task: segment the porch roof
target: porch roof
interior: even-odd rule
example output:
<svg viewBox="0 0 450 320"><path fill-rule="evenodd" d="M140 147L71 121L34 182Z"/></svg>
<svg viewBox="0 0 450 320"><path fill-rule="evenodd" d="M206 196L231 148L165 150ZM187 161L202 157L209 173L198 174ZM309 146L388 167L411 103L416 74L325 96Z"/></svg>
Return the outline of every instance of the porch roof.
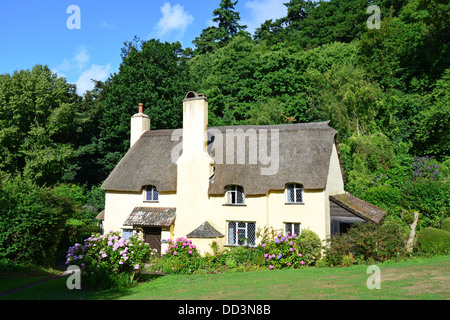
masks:
<svg viewBox="0 0 450 320"><path fill-rule="evenodd" d="M173 223L175 219L176 215L176 208L172 207L135 207L124 223L125 226L145 226L166 227L170 227Z"/></svg>
<svg viewBox="0 0 450 320"><path fill-rule="evenodd" d="M193 231L186 235L186 237L191 238L213 238L224 237L224 235L222 234L213 227L210 223L206 221L203 223Z"/></svg>
<svg viewBox="0 0 450 320"><path fill-rule="evenodd" d="M347 210L367 221L371 221L375 223L382 221L386 214L386 211L383 210L374 205L367 202L352 195L348 193L344 193L346 194L333 195L328 198L332 201Z"/></svg>

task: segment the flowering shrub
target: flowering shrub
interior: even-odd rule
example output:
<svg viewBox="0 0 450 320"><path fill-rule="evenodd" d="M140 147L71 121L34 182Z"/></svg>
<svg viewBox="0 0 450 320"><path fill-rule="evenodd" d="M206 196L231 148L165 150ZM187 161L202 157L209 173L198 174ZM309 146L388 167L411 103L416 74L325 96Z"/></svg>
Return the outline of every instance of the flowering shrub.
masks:
<svg viewBox="0 0 450 320"><path fill-rule="evenodd" d="M135 274L140 272L150 257L156 254L156 250L151 248L136 233L127 240L118 236L118 232L111 232L105 235L92 235L88 238L84 240L84 244L76 243L73 247L69 247L66 264L75 265L79 266L82 272L95 288L108 288L123 285L127 285L132 284Z"/></svg>
<svg viewBox="0 0 450 320"><path fill-rule="evenodd" d="M300 251L300 248L295 241L296 235L288 232L288 236L282 236L281 234L277 234L273 240L266 240L262 245L265 251L264 256L266 260L266 265L268 265L269 269L292 268L297 268L302 266L306 263L303 259L303 255Z"/></svg>
<svg viewBox="0 0 450 320"><path fill-rule="evenodd" d="M165 273L186 274L192 273L200 268L204 266L204 259L201 259L200 255L196 247L191 241L182 237L175 240L168 239L169 246L161 260L153 268L157 270L161 271Z"/></svg>
<svg viewBox="0 0 450 320"><path fill-rule="evenodd" d="M182 237L177 239L175 241L171 239L168 240L169 244L169 248L167 250L166 248L166 252L169 256L188 257L186 258L194 257L198 257L199 255L195 245L191 243L193 242L192 241Z"/></svg>

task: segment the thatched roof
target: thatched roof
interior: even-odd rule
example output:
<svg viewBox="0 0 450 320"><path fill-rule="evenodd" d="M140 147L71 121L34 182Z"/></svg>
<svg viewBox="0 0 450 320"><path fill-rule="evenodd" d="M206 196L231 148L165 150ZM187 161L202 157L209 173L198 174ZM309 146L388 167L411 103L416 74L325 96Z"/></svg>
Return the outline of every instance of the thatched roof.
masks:
<svg viewBox="0 0 450 320"><path fill-rule="evenodd" d="M135 226L158 227L170 227L173 223L175 219L176 215L176 208L170 207L135 207L123 224L123 225L128 226Z"/></svg>
<svg viewBox="0 0 450 320"><path fill-rule="evenodd" d="M328 122L315 123L293 124L262 126L246 126L212 127L208 129L209 142L208 150L213 158L221 152L216 149L222 137L222 161L217 161L214 165L214 176L210 183L209 194L214 195L224 194L226 185L236 184L242 186L246 195L254 195L265 194L270 190L283 190L286 183L302 183L305 189L324 189L326 184L332 147L337 131L328 126ZM134 144L105 181L102 188L106 190L127 191L140 191L145 185L155 185L160 192L169 191L176 191L177 168L171 156L175 146L179 144L182 139L175 138L171 139L173 133L180 135L182 130L152 130L144 132L138 141ZM259 154L257 164L249 164L249 147L248 138L245 144L245 151L246 157L245 164L238 164L237 157L237 152L234 152L234 160L231 164L226 159L226 142L230 135L227 131L233 135L242 138L250 132L256 134L256 142L267 133L267 139L262 139L267 145L267 155L271 161L267 164L261 164ZM271 156L271 140L272 134L279 134L279 157ZM276 170L275 174L269 175L262 174L262 170L272 165Z"/></svg>
<svg viewBox="0 0 450 320"><path fill-rule="evenodd" d="M160 192L176 190L177 169L176 164L171 161L171 151L178 143L178 141L171 141L171 137L174 130L149 130L144 132L138 140L129 150L117 165L102 185L102 189L106 190L123 191L133 191L137 192L141 191L143 186L150 185L154 185Z"/></svg>
<svg viewBox="0 0 450 320"><path fill-rule="evenodd" d="M222 234L213 227L206 221L203 223L197 228L188 234L187 233L186 237L191 238L213 238L224 237L224 235Z"/></svg>
<svg viewBox="0 0 450 320"><path fill-rule="evenodd" d="M348 193L344 193L346 194L333 195L329 197L331 202L332 201L337 204L343 208L348 210L358 216L367 221L378 223L382 221L386 215L386 212L376 206L354 196Z"/></svg>
<svg viewBox="0 0 450 320"><path fill-rule="evenodd" d="M213 182L209 186L209 195L219 195L225 193L225 186L234 184L242 186L246 195L265 195L270 190L284 190L286 183L296 182L302 184L305 189L324 189L326 185L332 148L337 131L328 126L328 122L295 124L260 126L239 126L211 128L220 130L224 135L230 128L235 134L237 129L241 129L242 133L236 135L245 136L249 129L255 129L258 141L262 133L267 132L267 156L271 159L268 165L261 164L260 157L256 164L247 164L251 161L246 159L245 164L237 164L236 151L235 154L234 163L215 164L215 172ZM263 175L262 170L274 166L277 158L271 155L271 138L276 129L278 133L279 148L278 167L275 174ZM226 143L223 142L223 154L226 154ZM246 143L246 154L248 158L248 143ZM213 157L217 151L213 150Z"/></svg>

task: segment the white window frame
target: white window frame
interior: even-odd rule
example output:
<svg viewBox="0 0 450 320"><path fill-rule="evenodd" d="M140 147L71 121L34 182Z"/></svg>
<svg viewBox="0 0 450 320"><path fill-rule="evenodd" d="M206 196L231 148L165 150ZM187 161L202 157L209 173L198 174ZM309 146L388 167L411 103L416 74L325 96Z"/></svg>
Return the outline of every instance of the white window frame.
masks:
<svg viewBox="0 0 450 320"><path fill-rule="evenodd" d="M144 201L147 202L159 202L159 193L155 185L147 185L145 189L145 196ZM151 195L149 200L148 195ZM156 193L156 198L155 196Z"/></svg>
<svg viewBox="0 0 450 320"><path fill-rule="evenodd" d="M243 187L238 185L230 185L226 187L225 200L225 204L228 205L245 205L245 195ZM242 202L238 202L238 193L241 193ZM233 201L233 194L235 199L233 203Z"/></svg>
<svg viewBox="0 0 450 320"><path fill-rule="evenodd" d="M284 225L284 235L287 236L288 234L288 232L290 232L289 236L290 235L296 234L297 236L301 234L301 224L297 222L285 222ZM295 226L298 225L298 233L295 232Z"/></svg>
<svg viewBox="0 0 450 320"><path fill-rule="evenodd" d="M304 204L304 189L302 184L296 183L291 183L286 185L286 203L289 204ZM298 199L297 192L297 190L300 190L300 199ZM291 193L293 193L293 202L291 199Z"/></svg>
<svg viewBox="0 0 450 320"><path fill-rule="evenodd" d="M243 246L256 247L256 222L232 221L227 221L227 246ZM253 232L254 242L252 243L247 242L249 238L248 239L249 233L249 226L251 223L253 226ZM230 236L230 232L233 232L234 228L234 236L232 237ZM239 243L239 239L245 240L241 243ZM244 226L241 225L244 224Z"/></svg>

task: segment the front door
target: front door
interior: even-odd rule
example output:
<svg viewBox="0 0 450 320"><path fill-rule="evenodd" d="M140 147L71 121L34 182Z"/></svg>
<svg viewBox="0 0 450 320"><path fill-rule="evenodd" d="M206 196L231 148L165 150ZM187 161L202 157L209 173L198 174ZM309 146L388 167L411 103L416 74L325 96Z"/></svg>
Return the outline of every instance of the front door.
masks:
<svg viewBox="0 0 450 320"><path fill-rule="evenodd" d="M144 241L148 243L152 249L156 249L159 255L161 255L161 227L145 227L147 228L143 228L144 237Z"/></svg>

